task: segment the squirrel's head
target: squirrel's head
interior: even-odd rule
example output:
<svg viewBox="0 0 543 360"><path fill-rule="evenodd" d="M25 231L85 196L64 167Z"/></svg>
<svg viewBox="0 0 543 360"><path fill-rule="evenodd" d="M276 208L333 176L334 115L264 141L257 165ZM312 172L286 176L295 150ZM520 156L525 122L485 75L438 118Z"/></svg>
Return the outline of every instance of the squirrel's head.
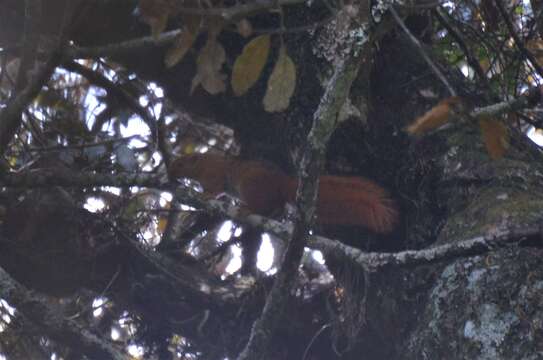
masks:
<svg viewBox="0 0 543 360"><path fill-rule="evenodd" d="M227 174L230 164L228 158L220 154L205 153L205 154L197 153L179 157L170 164L168 171L170 178L175 179L187 178L198 181L202 185L205 190L211 193L219 193L224 191Z"/></svg>

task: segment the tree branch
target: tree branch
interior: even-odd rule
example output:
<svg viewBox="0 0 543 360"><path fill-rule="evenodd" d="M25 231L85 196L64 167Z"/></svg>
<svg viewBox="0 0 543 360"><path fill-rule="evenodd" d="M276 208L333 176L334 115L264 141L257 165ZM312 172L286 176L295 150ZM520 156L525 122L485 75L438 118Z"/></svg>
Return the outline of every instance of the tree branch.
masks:
<svg viewBox="0 0 543 360"><path fill-rule="evenodd" d="M399 267L410 267L433 264L439 262L483 254L493 250L518 244L522 241L535 237L539 243L543 234L542 227L538 225L507 229L448 244L420 250L411 250L394 253L368 253L338 242L331 243L328 239L320 237L313 237L310 245L326 253L331 254L373 272L394 266Z"/></svg>
<svg viewBox="0 0 543 360"><path fill-rule="evenodd" d="M418 40L409 30L392 5L389 9L395 20L399 24L402 29L407 35L410 40L414 45L428 65L449 91L452 97L457 95L457 91L453 88L446 78L439 69L430 58L423 48L421 44Z"/></svg>
<svg viewBox="0 0 543 360"><path fill-rule="evenodd" d="M172 43L182 31L180 30L173 30L162 34L156 39L151 36L138 38L118 43L95 47L78 47L74 46L70 47L65 50L63 60L67 61L75 59L105 57L111 57L125 55L136 54L143 49L163 46Z"/></svg>
<svg viewBox="0 0 543 360"><path fill-rule="evenodd" d="M147 110L139 104L139 102L124 89L120 85L116 84L101 74L85 66L73 61L62 63L62 67L70 71L80 74L93 84L102 88L108 92L108 94L115 96L123 102L142 118L149 128L152 134L156 137L157 131L157 122L155 118L149 114Z"/></svg>
<svg viewBox="0 0 543 360"><path fill-rule="evenodd" d="M57 168L39 169L15 173L5 174L0 177L0 184L11 187L22 188L35 188L59 186L83 188L99 186L128 187L134 186L160 188L164 188L165 184L158 176L147 173L104 174L88 172L75 172L68 169L59 167Z"/></svg>
<svg viewBox="0 0 543 360"><path fill-rule="evenodd" d="M510 34L513 38L517 47L524 57L528 59L528 60L540 77L543 77L543 68L538 64L537 60L529 50L525 47L524 43L516 32L513 24L507 13L501 0L494 0L495 3L501 15L505 22L507 27Z"/></svg>
<svg viewBox="0 0 543 360"><path fill-rule="evenodd" d="M484 86L487 91L491 91L488 81L487 77L478 60L473 54L470 50L462 37L455 27L447 20L446 16L440 7L439 7L433 11L436 16L438 20L455 40L460 48L462 50L466 57L468 64L472 67L476 74L478 79Z"/></svg>
<svg viewBox="0 0 543 360"><path fill-rule="evenodd" d="M74 321L64 317L59 309L54 309L53 306L38 294L32 293L12 278L4 269L0 268L0 292L5 299L9 302L17 305L17 309L45 331L47 335L56 341L83 353L92 359L106 359L125 360L129 358L120 350L107 341L100 338Z"/></svg>
<svg viewBox="0 0 543 360"><path fill-rule="evenodd" d="M512 111L517 111L526 108L534 106L543 100L543 86L531 88L522 95L516 98L510 99L510 100L475 109L469 113L468 117L475 119L491 117Z"/></svg>
<svg viewBox="0 0 543 360"><path fill-rule="evenodd" d="M299 183L296 197L297 215L291 239L287 245L282 264L266 302L261 317L255 321L246 347L238 357L238 360L263 359L279 323L283 321L282 315L297 276L298 269L314 218L318 188L318 178L323 166L327 142L338 124L338 115L349 94L351 86L357 75L361 60L360 56L349 54L337 68L327 87L319 105L314 115L313 125L308 137L307 147L304 152L299 171Z"/></svg>
<svg viewBox="0 0 543 360"><path fill-rule="evenodd" d="M207 9L178 7L175 9L181 13L192 15L197 15L214 17L218 17L228 22L234 22L236 21L257 13L261 13L271 9L277 8L279 6L301 4L307 0L260 0L258 1L251 1L246 3L233 6L226 8L213 8Z"/></svg>
<svg viewBox="0 0 543 360"><path fill-rule="evenodd" d="M41 89L51 77L55 69L60 62L61 56L61 52L56 49L50 56L46 63L39 69L37 74L19 94L9 101L6 107L0 114L0 156L4 155L8 146L19 127L22 121L22 113L32 100L37 96Z"/></svg>

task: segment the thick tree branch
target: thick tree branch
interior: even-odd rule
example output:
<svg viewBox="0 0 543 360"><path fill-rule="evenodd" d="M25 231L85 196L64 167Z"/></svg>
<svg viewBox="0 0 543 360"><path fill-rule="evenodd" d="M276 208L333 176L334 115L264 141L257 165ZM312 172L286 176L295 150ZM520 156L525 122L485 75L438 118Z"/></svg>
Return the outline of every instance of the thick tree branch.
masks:
<svg viewBox="0 0 543 360"><path fill-rule="evenodd" d="M423 265L427 265L450 260L484 254L496 249L518 245L523 241L535 238L539 243L543 235L542 226L527 226L502 230L489 234L479 236L469 239L421 250L411 250L394 253L367 253L338 242L331 243L328 239L314 237L310 244L319 250L358 265L367 270L374 272L390 267L413 267Z"/></svg>
<svg viewBox="0 0 543 360"><path fill-rule="evenodd" d="M252 1L244 4L240 4L226 8L209 8L211 9L178 7L175 9L181 13L193 15L198 15L214 17L218 17L228 22L234 22L236 21L257 13L262 13L268 10L274 9L280 6L300 4L307 0L260 0L258 1Z"/></svg>
<svg viewBox="0 0 543 360"><path fill-rule="evenodd" d="M171 282L179 293L183 294L182 298L191 298L198 306L205 307L207 311L212 308L222 310L229 306L233 305L235 301L248 287L235 287L227 283L223 283L206 271L193 266L195 264L185 264L181 261L172 261L172 259L160 253L151 251L140 246L142 245L124 233L111 222L103 218L107 225L115 230L121 242L127 245L135 251L140 262L162 275Z"/></svg>
<svg viewBox="0 0 543 360"><path fill-rule="evenodd" d="M47 335L52 339L88 356L91 359L107 359L124 360L129 359L127 355L107 341L99 337L74 321L65 318L59 309L54 309L52 305L39 295L31 292L9 276L9 274L0 267L0 292L5 299L9 302L16 305L18 310L44 330Z"/></svg>
<svg viewBox="0 0 543 360"><path fill-rule="evenodd" d="M129 187L132 186L163 188L164 184L158 176L145 173L107 174L102 174L87 172L75 172L65 168L49 168L47 169L38 169L17 173L5 174L0 177L0 183L4 186L23 188L34 188L58 186L82 188L100 186Z"/></svg>
<svg viewBox="0 0 543 360"><path fill-rule="evenodd" d="M318 178L323 166L326 145L337 125L339 112L348 97L351 86L357 75L361 61L361 57L350 54L336 70L327 87L317 110L314 115L313 125L308 137L308 142L301 163L299 174L299 182L296 200L298 212L291 238L287 247L280 270L265 304L261 317L254 323L248 343L242 353L238 356L238 360L263 359L279 323L283 321L282 314L290 296L290 292L296 279L301 258L308 239L315 212L318 189ZM360 53L364 53L361 49Z"/></svg>
<svg viewBox="0 0 543 360"><path fill-rule="evenodd" d="M54 51L50 56L46 63L39 69L37 73L23 90L19 93L13 99L9 101L6 107L0 114L0 156L6 152L8 146L19 127L22 121L22 112L38 94L43 86L47 83L61 59L61 51Z"/></svg>

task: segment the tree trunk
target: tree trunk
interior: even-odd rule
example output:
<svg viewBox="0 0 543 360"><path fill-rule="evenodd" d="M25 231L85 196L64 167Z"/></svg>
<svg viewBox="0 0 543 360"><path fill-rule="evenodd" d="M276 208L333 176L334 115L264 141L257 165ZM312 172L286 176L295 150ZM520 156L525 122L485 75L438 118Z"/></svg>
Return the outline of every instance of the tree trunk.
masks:
<svg viewBox="0 0 543 360"><path fill-rule="evenodd" d="M378 329L385 344L395 344L388 358L407 359L534 359L542 356L543 314L540 310L543 291L541 280L543 269L539 263L540 248L523 247L522 243L481 256L462 258L443 264L414 269L389 271L373 281L373 307L368 310L373 325ZM409 179L416 176L421 190L413 201L418 212L409 216L409 223L414 224L408 236L412 245L418 237L417 229L422 229L422 234L430 234L438 228L436 245L452 243L483 235L498 234L505 230L539 223L543 212L543 192L541 188L541 153L528 138L519 133L512 134L513 140L505 158L492 160L485 149L478 123L456 126L418 140L414 140L403 150L409 153L403 177ZM419 89L437 91L431 83L436 79L412 80L425 77L429 70L416 68L417 61L406 55L413 52L401 37L381 48L380 62L375 73L379 90L376 96L384 106L379 108L386 118L395 118L394 121L411 120L424 112L420 105L413 111Z"/></svg>

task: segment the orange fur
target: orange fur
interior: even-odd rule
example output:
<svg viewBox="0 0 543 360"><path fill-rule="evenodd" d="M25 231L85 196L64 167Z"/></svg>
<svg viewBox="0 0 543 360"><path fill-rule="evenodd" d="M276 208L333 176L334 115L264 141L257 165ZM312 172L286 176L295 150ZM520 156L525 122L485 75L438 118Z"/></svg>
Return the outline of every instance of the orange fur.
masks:
<svg viewBox="0 0 543 360"><path fill-rule="evenodd" d="M188 177L199 181L205 189L213 195L226 191L233 190L252 212L266 216L272 216L282 211L286 202L293 202L295 198L297 183L296 179L287 175L271 164L255 161L244 161L211 154L195 154L175 159L170 168L170 174L175 177ZM349 177L322 175L319 180L319 194L317 202L317 223L325 225L340 225L363 226L377 233L390 233L398 222L398 211L395 203L390 197L387 191L373 181L360 177Z"/></svg>
<svg viewBox="0 0 543 360"><path fill-rule="evenodd" d="M411 135L421 135L437 128L447 123L450 119L451 111L454 106L458 105L461 101L459 97L450 97L441 101L435 106L417 119L406 128L407 132Z"/></svg>

